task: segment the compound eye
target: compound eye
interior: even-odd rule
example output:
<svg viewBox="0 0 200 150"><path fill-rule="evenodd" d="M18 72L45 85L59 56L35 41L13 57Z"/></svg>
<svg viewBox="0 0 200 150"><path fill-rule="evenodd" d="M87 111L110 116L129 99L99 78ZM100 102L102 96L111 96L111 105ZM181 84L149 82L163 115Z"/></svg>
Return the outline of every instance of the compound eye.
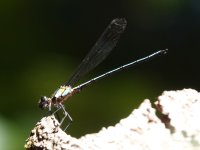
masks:
<svg viewBox="0 0 200 150"><path fill-rule="evenodd" d="M41 102L47 101L47 97L46 96L42 96L40 99L40 101L43 101Z"/></svg>
<svg viewBox="0 0 200 150"><path fill-rule="evenodd" d="M42 96L39 101L38 104L39 102L39 108L43 109L49 106L48 98L46 96Z"/></svg>

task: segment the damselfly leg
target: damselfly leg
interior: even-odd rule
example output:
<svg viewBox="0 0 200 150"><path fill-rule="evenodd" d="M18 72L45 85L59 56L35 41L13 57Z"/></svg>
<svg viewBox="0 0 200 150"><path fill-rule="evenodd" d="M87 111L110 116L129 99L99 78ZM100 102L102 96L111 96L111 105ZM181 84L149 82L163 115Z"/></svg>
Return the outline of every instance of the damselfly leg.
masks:
<svg viewBox="0 0 200 150"><path fill-rule="evenodd" d="M60 103L58 106L58 107L53 113L53 115L56 114L56 116L58 119L60 123L60 125L61 127L66 119L67 116L69 118L69 122L64 129L64 131L67 129L72 122L74 120L72 118L66 110L64 105ZM61 121L58 113L59 111L63 111L62 112L64 116L63 115L62 119Z"/></svg>

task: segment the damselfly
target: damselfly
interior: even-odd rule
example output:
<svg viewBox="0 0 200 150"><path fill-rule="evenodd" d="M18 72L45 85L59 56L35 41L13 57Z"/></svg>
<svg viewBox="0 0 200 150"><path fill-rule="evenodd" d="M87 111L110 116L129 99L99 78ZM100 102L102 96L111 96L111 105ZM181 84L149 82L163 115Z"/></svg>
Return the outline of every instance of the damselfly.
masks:
<svg viewBox="0 0 200 150"><path fill-rule="evenodd" d="M127 23L125 19L123 18L118 18L111 21L111 22L97 41L96 43L85 57L74 73L68 81L64 84L59 87L50 98L45 96L41 97L39 101L39 106L41 109L48 108L51 113L51 107L53 106L57 109L54 113L58 111L60 109L62 109L64 113L64 116L61 122L62 125L62 123L66 117L68 117L70 121L70 122L67 127L68 127L72 120L71 116L69 114L65 109L63 102L67 100L70 97L79 92L85 87L95 82L96 81L111 75L112 74L117 72L128 68L133 66L137 64L148 60L157 56L164 55L167 51L167 49L157 51L147 56L114 69L96 77L90 80L79 85L74 87L74 85L80 78L91 70L93 69L105 59L116 45L118 40L119 40L120 36L124 31L126 27Z"/></svg>

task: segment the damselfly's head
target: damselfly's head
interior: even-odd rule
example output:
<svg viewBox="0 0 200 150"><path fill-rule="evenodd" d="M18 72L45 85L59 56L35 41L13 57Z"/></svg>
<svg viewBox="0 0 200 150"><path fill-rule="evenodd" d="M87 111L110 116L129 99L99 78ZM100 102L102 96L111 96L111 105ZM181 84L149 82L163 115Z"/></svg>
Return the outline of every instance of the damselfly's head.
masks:
<svg viewBox="0 0 200 150"><path fill-rule="evenodd" d="M50 103L50 98L46 97L47 96L42 96L39 101L38 104L39 102L39 108L44 109L48 107L49 107Z"/></svg>

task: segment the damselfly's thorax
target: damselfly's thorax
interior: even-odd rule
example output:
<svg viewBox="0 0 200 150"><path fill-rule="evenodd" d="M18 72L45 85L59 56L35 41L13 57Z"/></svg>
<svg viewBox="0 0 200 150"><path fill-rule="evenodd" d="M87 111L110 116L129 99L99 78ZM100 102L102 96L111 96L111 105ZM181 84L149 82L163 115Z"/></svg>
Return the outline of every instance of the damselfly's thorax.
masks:
<svg viewBox="0 0 200 150"><path fill-rule="evenodd" d="M63 103L66 100L74 94L74 90L70 87L72 86L61 86L60 88L55 91L51 98L45 97L47 96L42 96L39 101L39 106L41 109L48 108L46 107L50 108L52 104L53 105L56 107L60 105L59 104Z"/></svg>
<svg viewBox="0 0 200 150"><path fill-rule="evenodd" d="M52 102L53 104L60 103L61 103L66 100L73 95L73 88L72 90L71 86L62 86L54 92L54 95L53 93L51 100L52 98Z"/></svg>

